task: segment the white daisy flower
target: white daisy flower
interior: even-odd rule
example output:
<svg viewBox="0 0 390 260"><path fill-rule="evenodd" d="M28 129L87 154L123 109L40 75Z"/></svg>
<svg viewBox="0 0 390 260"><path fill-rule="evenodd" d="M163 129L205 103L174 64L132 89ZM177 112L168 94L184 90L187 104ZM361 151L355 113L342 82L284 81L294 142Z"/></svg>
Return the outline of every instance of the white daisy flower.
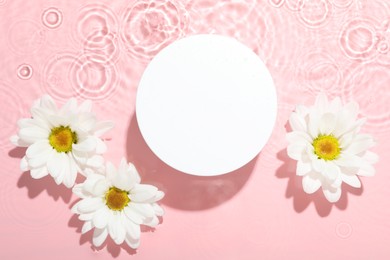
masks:
<svg viewBox="0 0 390 260"><path fill-rule="evenodd" d="M317 98L314 107L297 106L296 111L291 114L289 121L292 131L286 135L289 143L287 150L289 157L297 161L296 175L303 176L302 182L304 191L309 194L314 193L321 187L326 198L329 202L337 202L341 195L341 186L343 182L353 187L358 188L362 187L358 176L372 176L376 173L372 164L376 163L378 159L377 155L372 152L368 151L375 143L371 135L365 134L360 134L359 131L365 120L363 119L357 119L359 107L356 102L351 102L343 106L339 97L329 102L325 94L320 94Z"/></svg>
<svg viewBox="0 0 390 260"><path fill-rule="evenodd" d="M113 127L113 123L107 121L99 122L91 111L92 105L91 101L85 101L79 106L77 106L77 101L72 98L63 106L59 109L50 96L45 95L35 102L31 109L32 118L19 119L18 124L20 129L17 135L11 137L11 142L20 147L28 147L25 155L21 161L21 170L26 171L30 171L32 178L38 179L50 174L58 185L62 183L69 188L73 186L78 172L82 173L87 167L102 167L104 161L101 155L105 152L107 148L100 136Z"/></svg>
<svg viewBox="0 0 390 260"><path fill-rule="evenodd" d="M164 211L156 202L163 198L164 193L152 185L140 184L140 176L132 163L127 164L125 159L122 159L118 171L109 161L106 165L104 174L89 173L84 183L75 185L72 191L82 199L73 206L72 211L79 215L79 219L85 221L82 230L83 234L94 228L93 240L93 244L97 247L101 246L109 234L115 243L119 245L125 242L132 248L138 248L140 241L140 225L146 225L154 228L159 222L158 216L162 216Z"/></svg>

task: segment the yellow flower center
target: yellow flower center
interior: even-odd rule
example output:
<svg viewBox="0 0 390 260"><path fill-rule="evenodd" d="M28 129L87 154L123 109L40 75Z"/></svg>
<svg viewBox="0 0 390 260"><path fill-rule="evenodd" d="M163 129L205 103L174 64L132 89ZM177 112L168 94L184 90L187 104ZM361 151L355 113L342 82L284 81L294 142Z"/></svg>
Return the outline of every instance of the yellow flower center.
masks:
<svg viewBox="0 0 390 260"><path fill-rule="evenodd" d="M126 191L121 190L115 187L111 187L107 192L105 196L106 204L110 209L116 211L120 211L124 209L128 204L130 200L128 196L128 192Z"/></svg>
<svg viewBox="0 0 390 260"><path fill-rule="evenodd" d="M77 143L78 139L77 134L70 129L69 126L60 126L52 129L50 134L49 137L49 142L52 147L58 152L64 152L66 153L72 150L72 145Z"/></svg>
<svg viewBox="0 0 390 260"><path fill-rule="evenodd" d="M341 150L339 144L338 139L336 138L332 135L319 135L313 142L314 152L318 157L320 159L328 160L332 160L336 159L339 155Z"/></svg>

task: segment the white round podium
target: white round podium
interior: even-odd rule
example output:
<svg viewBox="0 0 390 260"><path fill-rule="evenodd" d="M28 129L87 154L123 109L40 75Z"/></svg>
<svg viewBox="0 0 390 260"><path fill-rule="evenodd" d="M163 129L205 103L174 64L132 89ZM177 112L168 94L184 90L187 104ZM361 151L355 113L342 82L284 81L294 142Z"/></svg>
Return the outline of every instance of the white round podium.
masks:
<svg viewBox="0 0 390 260"><path fill-rule="evenodd" d="M141 133L151 150L164 162L175 169L191 175L206 176L219 175L234 171L251 161L263 148L270 136L275 123L277 112L277 102L276 91L270 74L265 65L253 51L233 38L216 35L195 35L174 42L159 52L150 63L144 72L138 87L136 106L136 115Z"/></svg>

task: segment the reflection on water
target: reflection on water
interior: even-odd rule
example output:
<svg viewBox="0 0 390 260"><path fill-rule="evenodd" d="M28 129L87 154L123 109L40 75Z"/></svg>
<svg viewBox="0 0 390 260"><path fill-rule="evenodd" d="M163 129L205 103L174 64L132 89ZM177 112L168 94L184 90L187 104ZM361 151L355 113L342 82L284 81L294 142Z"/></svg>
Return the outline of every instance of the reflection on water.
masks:
<svg viewBox="0 0 390 260"><path fill-rule="evenodd" d="M390 129L390 80L389 67L376 64L371 64L368 66L363 64L350 69L343 91L344 98L347 100L356 100L360 106L360 111L363 116L367 118L366 128L368 128L370 132L374 133L383 134L389 133Z"/></svg>
<svg viewBox="0 0 390 260"><path fill-rule="evenodd" d="M182 6L181 1L171 0L155 0L151 1L139 0L126 8L122 20L122 24L121 28L122 38L125 49L129 54L142 60L148 60L158 53L163 48L173 41L178 39L186 33L186 29L188 25L188 17L187 10Z"/></svg>

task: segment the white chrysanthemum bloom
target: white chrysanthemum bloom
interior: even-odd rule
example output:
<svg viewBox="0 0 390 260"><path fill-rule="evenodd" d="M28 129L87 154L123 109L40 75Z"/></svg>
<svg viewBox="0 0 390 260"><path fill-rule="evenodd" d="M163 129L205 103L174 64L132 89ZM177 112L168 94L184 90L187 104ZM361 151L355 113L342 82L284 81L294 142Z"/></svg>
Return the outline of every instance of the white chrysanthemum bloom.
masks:
<svg viewBox="0 0 390 260"><path fill-rule="evenodd" d="M125 241L131 248L138 248L140 241L140 225L144 225L154 227L159 224L158 216L162 216L164 211L157 203L165 194L154 186L145 184L140 184L140 177L134 165L130 163L128 164L125 159L122 159L118 170L108 161L106 165L104 174L93 173L89 173L84 183L75 185L72 191L82 199L73 206L72 211L79 215L79 219L85 221L82 230L83 234L94 228L93 243L96 247L100 247L109 235L117 245L121 244Z"/></svg>
<svg viewBox="0 0 390 260"><path fill-rule="evenodd" d="M297 160L296 174L303 177L302 182L304 191L310 194L316 192L321 186L326 199L330 202L337 202L341 195L341 188L342 182L356 188L360 188L361 184L358 176L372 176L376 173L372 164L377 163L378 156L372 152L368 151L375 143L371 135L365 134L360 134L359 131L365 120L363 119L357 119L359 107L356 102L351 102L343 106L339 97L329 102L325 94L320 94L317 98L314 107L297 106L296 110L291 115L289 121L292 131L286 135L289 143L287 151L290 158Z"/></svg>
<svg viewBox="0 0 390 260"><path fill-rule="evenodd" d="M78 172L82 173L87 168L97 168L103 166L104 161L101 155L105 152L107 148L105 142L99 137L104 133L113 127L113 123L106 121L97 121L96 117L91 111L92 105L92 101L85 101L79 106L77 106L77 101L72 98L63 106L59 109L50 96L44 95L34 103L31 109L32 118L23 118L18 121L19 131L17 135L11 137L11 142L20 147L28 147L25 155L21 161L21 170L26 171L30 171L32 178L38 179L50 174L58 185L62 183L69 188L73 186Z"/></svg>

